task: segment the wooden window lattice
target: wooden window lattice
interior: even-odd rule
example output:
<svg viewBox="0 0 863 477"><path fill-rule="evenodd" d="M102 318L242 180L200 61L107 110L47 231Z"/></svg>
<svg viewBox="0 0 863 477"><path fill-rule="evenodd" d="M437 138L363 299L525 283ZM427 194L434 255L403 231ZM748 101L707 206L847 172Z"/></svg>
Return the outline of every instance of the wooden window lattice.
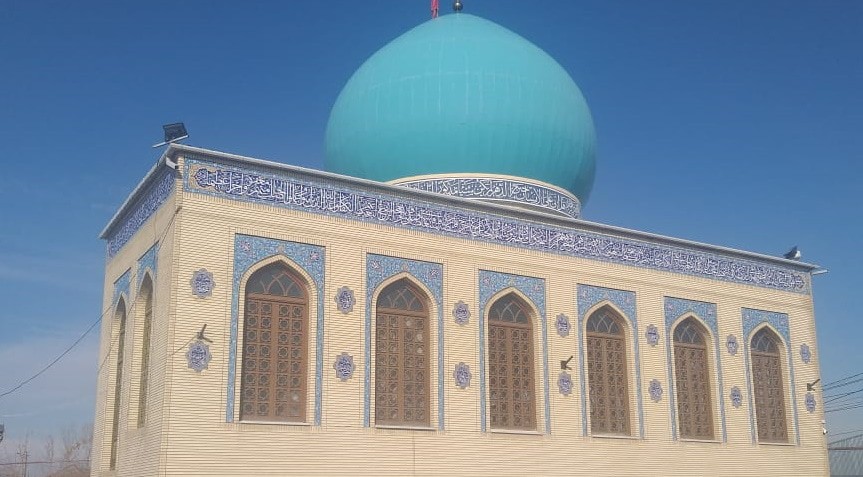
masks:
<svg viewBox="0 0 863 477"><path fill-rule="evenodd" d="M630 424L626 342L622 327L622 319L609 309L602 308L590 316L587 323L587 355L591 432L599 434L607 434L630 435Z"/></svg>
<svg viewBox="0 0 863 477"><path fill-rule="evenodd" d="M307 342L308 300L305 284L283 264L277 263L262 268L251 277L246 288L240 415L241 420L277 421L282 422L305 422L307 393Z"/></svg>
<svg viewBox="0 0 863 477"><path fill-rule="evenodd" d="M429 395L430 385L429 352L430 344L428 300L406 280L400 280L384 288L378 297L376 310L375 397L375 423L381 425L397 425L430 426Z"/></svg>
<svg viewBox="0 0 863 477"><path fill-rule="evenodd" d="M751 346L752 368L758 438L762 442L788 442L787 422L784 396L783 373L781 363L780 340L770 329L765 327L760 330L753 336Z"/></svg>
<svg viewBox="0 0 863 477"><path fill-rule="evenodd" d="M713 416L707 348L704 329L693 319L688 318L676 326L673 337L674 345L675 379L677 396L678 422L681 437L695 439L714 439Z"/></svg>
<svg viewBox="0 0 863 477"><path fill-rule="evenodd" d="M148 390L150 349L153 308L153 285L149 275L145 280L140 292L144 299L144 308L141 364L139 394L137 426L142 428L146 421Z"/></svg>
<svg viewBox="0 0 863 477"><path fill-rule="evenodd" d="M526 304L513 295L507 295L494 303L489 310L488 332L489 362L489 386L490 418L492 428L534 430L536 426L535 386L534 369L533 336L530 315Z"/></svg>
<svg viewBox="0 0 863 477"><path fill-rule="evenodd" d="M121 397L124 361L125 332L126 324L126 309L125 302L121 299L118 303L114 321L119 323L118 339L117 344L117 353L116 376L114 394L114 402L111 441L109 467L112 470L116 469L118 454Z"/></svg>

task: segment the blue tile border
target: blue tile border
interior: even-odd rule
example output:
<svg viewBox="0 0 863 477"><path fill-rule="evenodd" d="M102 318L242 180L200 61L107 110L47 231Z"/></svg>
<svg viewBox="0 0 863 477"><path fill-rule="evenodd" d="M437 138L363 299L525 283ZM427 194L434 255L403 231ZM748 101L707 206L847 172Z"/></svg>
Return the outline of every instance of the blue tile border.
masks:
<svg viewBox="0 0 863 477"><path fill-rule="evenodd" d="M673 440L678 440L677 415L675 386L676 384L673 369L673 329L683 319L689 316L695 316L710 332L714 343L715 373L717 389L716 394L720 409L720 421L722 437L722 442L727 442L727 434L723 378L717 318L717 304L666 296L664 298L667 362L669 389L669 407L671 418L671 431Z"/></svg>
<svg viewBox="0 0 863 477"><path fill-rule="evenodd" d="M793 425L795 432L796 444L800 446L800 437L797 404L796 399L796 390L788 315L783 313L752 309L741 308L744 343L744 358L749 404L750 431L753 443L757 443L757 435L755 427L756 421L754 403L754 395L750 365L751 341L754 332L766 325L770 326L777 332L784 342L786 355L788 363L788 373L790 377L790 386Z"/></svg>
<svg viewBox="0 0 863 477"><path fill-rule="evenodd" d="M579 366L582 418L582 436L588 436L586 373L586 358L584 352L584 330L586 318L586 313L600 303L605 302L612 304L620 311L629 322L632 328L632 343L635 353L635 365L637 408L638 415L639 437L643 439L645 434L642 396L641 367L638 325L636 309L636 297L635 292L582 284L577 284Z"/></svg>
<svg viewBox="0 0 863 477"><path fill-rule="evenodd" d="M544 279L484 270L479 270L479 320L478 324L479 334L480 409L481 431L487 432L487 403L485 349L485 320L489 303L494 296L509 288L517 290L526 297L538 311L541 328L543 383L545 422L545 434L551 434L551 427L548 357L545 283Z"/></svg>
<svg viewBox="0 0 863 477"><path fill-rule="evenodd" d="M230 335L226 411L226 422L234 422L234 407L236 383L239 310L239 301L243 293L240 289L241 280L255 264L272 257L278 257L286 261L288 265L302 270L312 278L317 297L315 385L314 425L320 426L322 418L323 345L324 335L324 298L325 249L319 246L240 234L235 234Z"/></svg>
<svg viewBox="0 0 863 477"><path fill-rule="evenodd" d="M404 273L425 286L431 293L437 310L438 370L438 430L444 430L445 425L444 404L444 339L443 300L443 270L441 264L368 253L366 259L366 297L365 328L364 399L363 422L364 427L371 427L371 368L372 304L380 285L391 278Z"/></svg>
<svg viewBox="0 0 863 477"><path fill-rule="evenodd" d="M578 230L574 228L545 225L541 223L478 212L464 207L456 207L404 198L394 194L378 194L305 179L296 174L259 167L244 167L230 166L187 154L185 163L184 188L189 192L351 219L455 237L633 266L804 294L809 294L809 274L777 265L765 265L757 261L704 252L693 248L685 248Z"/></svg>
<svg viewBox="0 0 863 477"><path fill-rule="evenodd" d="M151 248L140 257L137 263L137 278L136 289L139 291L144 277L149 271L151 279L155 281L156 275L158 244L154 244Z"/></svg>
<svg viewBox="0 0 863 477"><path fill-rule="evenodd" d="M144 194L129 211L121 224L112 228L111 232L105 236L107 243L107 258L112 258L135 234L140 228L161 206L173 192L176 179L176 171L163 166L163 171L158 174Z"/></svg>
<svg viewBox="0 0 863 477"><path fill-rule="evenodd" d="M581 207L580 201L573 194L561 192L551 187L512 178L492 177L434 177L403 181L396 181L395 184L415 189L466 198L481 199L526 205L545 209L574 218L579 218Z"/></svg>
<svg viewBox="0 0 863 477"><path fill-rule="evenodd" d="M115 308L121 295L125 295L126 299L127 314L128 313L128 309L131 305L130 301L131 299L130 293L131 273L131 269L127 269L114 283L112 301L112 308Z"/></svg>

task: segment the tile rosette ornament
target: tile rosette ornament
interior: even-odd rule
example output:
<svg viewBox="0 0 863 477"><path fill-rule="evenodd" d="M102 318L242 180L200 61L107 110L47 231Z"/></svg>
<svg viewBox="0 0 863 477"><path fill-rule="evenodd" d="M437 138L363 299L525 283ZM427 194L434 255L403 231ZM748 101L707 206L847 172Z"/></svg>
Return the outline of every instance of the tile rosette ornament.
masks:
<svg viewBox="0 0 863 477"><path fill-rule="evenodd" d="M337 378L344 382L351 378L355 370L355 366L352 355L344 352L337 356L333 365Z"/></svg>
<svg viewBox="0 0 863 477"><path fill-rule="evenodd" d="M344 286L339 288L335 297L335 301L340 312L347 314L351 312L356 303L356 299L353 291L348 286Z"/></svg>
<svg viewBox="0 0 863 477"><path fill-rule="evenodd" d="M810 392L805 395L805 405L806 409L809 413L813 413L815 411L817 404L815 397L813 393Z"/></svg>
<svg viewBox="0 0 863 477"><path fill-rule="evenodd" d="M652 324L647 327L645 332L645 336L647 343L651 346L656 346L659 341L659 333L658 328Z"/></svg>
<svg viewBox="0 0 863 477"><path fill-rule="evenodd" d="M199 298L205 298L211 296L215 286L215 282L212 273L203 268L194 272L190 282L193 294Z"/></svg>
<svg viewBox="0 0 863 477"><path fill-rule="evenodd" d="M558 386L560 394L567 396L572 395L573 387L573 383L572 376L568 373L564 371L560 373L558 380Z"/></svg>
<svg viewBox="0 0 863 477"><path fill-rule="evenodd" d="M726 347L729 354L733 356L736 355L739 348L739 344L737 339L735 335L729 334L726 340Z"/></svg>
<svg viewBox="0 0 863 477"><path fill-rule="evenodd" d="M466 325L469 321L471 314L470 310L468 305L462 301L459 301L454 307L452 312L454 319L455 323L461 326Z"/></svg>
<svg viewBox="0 0 863 477"><path fill-rule="evenodd" d="M208 368L208 364L212 358L208 344L201 340L197 340L190 344L186 355L189 368L199 373Z"/></svg>
<svg viewBox="0 0 863 477"><path fill-rule="evenodd" d="M806 343L800 345L800 355L801 359L805 364L809 364L811 362L812 354L810 347Z"/></svg>
<svg viewBox="0 0 863 477"><path fill-rule="evenodd" d="M739 387L733 386L730 391L729 396L733 407L738 408L742 405L742 393Z"/></svg>
<svg viewBox="0 0 863 477"><path fill-rule="evenodd" d="M453 375L456 385L461 389L465 389L469 387L471 382L472 376L469 365L463 362L459 362L456 366L454 370Z"/></svg>
<svg viewBox="0 0 863 477"><path fill-rule="evenodd" d="M567 315L563 314L557 315L555 323L558 335L562 337L567 337L569 334L572 328L570 321Z"/></svg>
<svg viewBox="0 0 863 477"><path fill-rule="evenodd" d="M653 401L657 402L661 401L663 393L663 389L661 384L658 379L653 379L649 385L648 392L650 396Z"/></svg>

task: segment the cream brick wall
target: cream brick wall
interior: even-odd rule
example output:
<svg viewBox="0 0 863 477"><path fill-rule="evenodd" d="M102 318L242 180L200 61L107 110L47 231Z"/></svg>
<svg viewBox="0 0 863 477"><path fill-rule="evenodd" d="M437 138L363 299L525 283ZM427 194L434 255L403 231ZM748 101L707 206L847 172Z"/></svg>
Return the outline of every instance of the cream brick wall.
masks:
<svg viewBox="0 0 863 477"><path fill-rule="evenodd" d="M169 333L176 285L171 281L175 250L175 234L179 227L180 196L175 194L145 223L134 237L113 257L107 261L102 309L104 313L99 354L93 448L91 458L92 475L158 475L164 441L167 437L166 412L167 379L166 356L171 353ZM154 244L158 244L154 282L154 305L151 330L147 415L145 425L138 428L137 421L140 386L143 327L143 301L138 300L138 287L142 284L143 272L138 269L138 261ZM126 334L119 435L117 472L109 472L109 464L117 362L117 340L120 325L115 319L115 305L112 301L116 280L129 269L131 277L129 291L123 296L127 306Z"/></svg>
<svg viewBox="0 0 863 477"><path fill-rule="evenodd" d="M805 385L819 376L811 296L454 238L188 193L182 195L182 208L159 254L152 362L150 419L144 430L135 430L134 412L123 410L119 475L438 475L459 474L492 475L827 475L826 443L821 434L821 395L816 413L804 410ZM225 422L231 313L234 236L238 233L318 245L327 249L324 291L325 329L323 352L323 413L321 426L240 423L237 404L234 423ZM363 428L363 390L366 256L369 252L443 264L445 431ZM478 326L478 270L490 270L546 279L551 435L480 432L480 404ZM630 352L631 366L640 366L645 437L611 438L582 436L577 333L562 338L555 333L554 318L564 312L577 325L577 284L587 284L631 291L636 294L640 361ZM727 442L691 442L672 439L664 316L664 296L717 303ZM791 393L796 396L800 445L753 444L750 431L748 390L742 349L733 357L724 350L725 335L736 334L742 346L741 307L788 313L796 387L785 381L790 427L793 415ZM179 204L171 201L107 264L105 304L108 308L115 280L147 250ZM100 373L93 469L107 469L114 370L109 365ZM213 357L208 369L198 374L186 366L185 347L205 323ZM191 293L189 279L201 267L213 273L216 284L212 296L201 300ZM558 362L570 356L575 393L565 397L557 391ZM357 371L345 383L335 377L332 362L342 351L353 355ZM338 311L333 297L342 285L352 288L358 303L348 315ZM459 361L470 364L473 376L470 388L456 387L451 372ZM309 340L308 422L313 422L314 337ZM431 350L432 424L437 424L437 349ZM471 307L471 321L464 326L455 325L450 311L460 299ZM534 326L536 378L543 379L541 327ZM665 394L659 403L650 400L646 386L654 378L662 383ZM660 328L661 340L654 348L644 342L644 330L650 323ZM727 394L732 385L740 387L745 398L740 408L732 407ZM796 351L803 342L813 347L813 363L803 364ZM538 430L544 430L542 382L537 387ZM638 429L634 367L631 379L633 431ZM105 356L113 331L106 319L100 356ZM721 426L714 380L715 430L721 438ZM138 376L128 376L128 385L133 397ZM436 319L432 319L432 336L436 339ZM313 331L316 307L310 307ZM123 401L130 410L138 401ZM793 443L796 429L788 428ZM239 401L239 368L236 394Z"/></svg>

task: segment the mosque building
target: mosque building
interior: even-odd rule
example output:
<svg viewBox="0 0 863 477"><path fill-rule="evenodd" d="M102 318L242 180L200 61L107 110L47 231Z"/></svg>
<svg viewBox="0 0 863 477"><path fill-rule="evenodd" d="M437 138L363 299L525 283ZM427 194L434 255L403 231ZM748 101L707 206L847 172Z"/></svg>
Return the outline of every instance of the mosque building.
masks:
<svg viewBox="0 0 863 477"><path fill-rule="evenodd" d="M325 172L173 143L130 195L101 234L108 244L103 308L112 310L102 322L92 473L99 476L420 475L827 475L828 466L819 391L807 385L819 378L811 279L815 265L586 221L579 217L594 183L596 137L588 104L569 74L544 51L505 27L460 11L425 22L378 50L354 73L334 103L326 133Z"/></svg>

